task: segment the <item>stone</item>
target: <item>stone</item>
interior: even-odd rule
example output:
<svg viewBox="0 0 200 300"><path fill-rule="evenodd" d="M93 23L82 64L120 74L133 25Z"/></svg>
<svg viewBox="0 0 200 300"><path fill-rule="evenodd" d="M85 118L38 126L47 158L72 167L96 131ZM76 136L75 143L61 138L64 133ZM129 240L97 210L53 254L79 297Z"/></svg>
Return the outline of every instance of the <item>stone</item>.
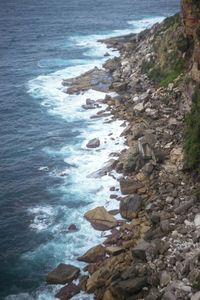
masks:
<svg viewBox="0 0 200 300"><path fill-rule="evenodd" d="M166 291L161 300L177 300L177 299L174 294L171 293L173 292L167 291Z"/></svg>
<svg viewBox="0 0 200 300"><path fill-rule="evenodd" d="M154 146L156 142L156 139L154 135L152 134L144 134L146 135L138 139L138 147L139 153L144 160L147 160L152 158L155 163L156 161L156 159L154 151Z"/></svg>
<svg viewBox="0 0 200 300"><path fill-rule="evenodd" d="M71 224L68 228L69 231L73 231L78 230L78 229L75 224Z"/></svg>
<svg viewBox="0 0 200 300"><path fill-rule="evenodd" d="M106 248L106 252L109 253L109 254L115 256L113 255L117 255L124 251L124 248L123 247L111 246Z"/></svg>
<svg viewBox="0 0 200 300"><path fill-rule="evenodd" d="M189 200L191 201L188 201L182 204L178 207L174 209L175 214L182 214L186 212L187 210L193 206L193 200Z"/></svg>
<svg viewBox="0 0 200 300"><path fill-rule="evenodd" d="M89 98L86 99L86 104L89 105L94 105L95 104L95 100L93 100Z"/></svg>
<svg viewBox="0 0 200 300"><path fill-rule="evenodd" d="M194 219L194 223L197 228L199 228L200 226L200 214L197 214Z"/></svg>
<svg viewBox="0 0 200 300"><path fill-rule="evenodd" d="M99 178L104 176L108 174L107 173L113 170L116 164L116 160L114 159L110 159L110 160L106 162L102 168L94 172L89 174L88 176L87 174L87 178Z"/></svg>
<svg viewBox="0 0 200 300"><path fill-rule="evenodd" d="M89 276L85 275L84 275L80 277L78 286L79 286L82 291L86 291L86 287L87 281L89 278Z"/></svg>
<svg viewBox="0 0 200 300"><path fill-rule="evenodd" d="M135 196L128 198L123 199L120 203L120 212L121 216L129 220L131 220L136 217L141 210L142 206L142 199L139 195L135 195Z"/></svg>
<svg viewBox="0 0 200 300"><path fill-rule="evenodd" d="M100 243L100 245L93 247L86 252L83 256L77 258L77 260L82 261L89 263L92 263L97 262L103 258L105 254L105 247L103 247Z"/></svg>
<svg viewBox="0 0 200 300"><path fill-rule="evenodd" d="M117 226L118 222L113 216L109 214L103 206L101 206L94 209L88 211L84 216L91 224L95 229L100 230L108 230L112 228Z"/></svg>
<svg viewBox="0 0 200 300"><path fill-rule="evenodd" d="M200 292L198 292L196 293L191 296L191 300L200 300Z"/></svg>
<svg viewBox="0 0 200 300"><path fill-rule="evenodd" d="M141 291L142 288L148 285L146 277L137 277L139 278L135 278L122 281L118 282L116 288L119 293L123 295L125 294L125 295L129 294L132 295L136 294Z"/></svg>
<svg viewBox="0 0 200 300"><path fill-rule="evenodd" d="M77 278L80 272L80 269L72 265L64 264L61 263L51 272L47 275L46 280L47 283L52 284L64 284L68 283Z"/></svg>
<svg viewBox="0 0 200 300"><path fill-rule="evenodd" d="M82 108L86 110L93 109L95 109L95 106L90 104L91 105L87 104L89 105L85 104L84 104L83 103Z"/></svg>
<svg viewBox="0 0 200 300"><path fill-rule="evenodd" d="M57 298L61 300L66 300L70 299L74 296L80 292L80 287L72 283L70 283L66 286L65 286L59 290L59 292L54 296Z"/></svg>
<svg viewBox="0 0 200 300"><path fill-rule="evenodd" d="M100 146L100 140L96 138L95 138L91 140L87 143L86 147L89 148L96 148Z"/></svg>
<svg viewBox="0 0 200 300"><path fill-rule="evenodd" d="M141 103L139 103L134 106L134 110L136 113L140 113L144 111L144 106L143 102Z"/></svg>
<svg viewBox="0 0 200 300"><path fill-rule="evenodd" d="M131 194L135 192L139 189L143 187L143 184L139 182L134 179L123 179L123 177L120 181L120 185L121 193L125 195L127 194Z"/></svg>
<svg viewBox="0 0 200 300"><path fill-rule="evenodd" d="M167 286L171 279L171 278L170 274L166 271L165 270L161 273L160 278L160 283L161 287Z"/></svg>
<svg viewBox="0 0 200 300"><path fill-rule="evenodd" d="M132 256L140 259L144 261L146 261L146 259L147 251L151 248L151 244L145 241L142 242L137 245L137 246L132 249Z"/></svg>

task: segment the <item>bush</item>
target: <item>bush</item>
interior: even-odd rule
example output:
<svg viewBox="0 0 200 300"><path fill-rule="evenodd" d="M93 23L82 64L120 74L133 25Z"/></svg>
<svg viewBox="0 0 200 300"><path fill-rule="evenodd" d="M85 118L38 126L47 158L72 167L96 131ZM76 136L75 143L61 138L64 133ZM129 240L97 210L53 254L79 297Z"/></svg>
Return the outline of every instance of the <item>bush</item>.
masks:
<svg viewBox="0 0 200 300"><path fill-rule="evenodd" d="M185 153L185 160L188 167L189 168L196 168L196 170L199 166L200 158L200 92L199 88L195 88L194 95L193 93L192 99L192 103L193 101L191 112L186 116L185 123L184 147Z"/></svg>
<svg viewBox="0 0 200 300"><path fill-rule="evenodd" d="M177 46L178 50L182 52L183 53L187 51L189 47L189 44L188 39L183 35L185 34L181 34L179 37L179 38L177 42Z"/></svg>

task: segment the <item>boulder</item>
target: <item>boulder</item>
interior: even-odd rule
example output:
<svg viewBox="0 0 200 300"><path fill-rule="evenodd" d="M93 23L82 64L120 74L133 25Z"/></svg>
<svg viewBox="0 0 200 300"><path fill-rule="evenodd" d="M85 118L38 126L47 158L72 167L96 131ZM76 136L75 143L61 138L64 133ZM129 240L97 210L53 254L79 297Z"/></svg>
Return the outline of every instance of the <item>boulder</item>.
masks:
<svg viewBox="0 0 200 300"><path fill-rule="evenodd" d="M154 146L156 142L156 139L154 135L152 134L144 134L146 135L138 139L138 147L139 153L144 160L150 159L152 158L156 163L156 159L154 151Z"/></svg>
<svg viewBox="0 0 200 300"><path fill-rule="evenodd" d="M78 230L78 229L75 224L71 224L68 228L69 231L73 231Z"/></svg>
<svg viewBox="0 0 200 300"><path fill-rule="evenodd" d="M132 253L133 257L139 258L140 259L144 261L146 261L147 251L152 247L151 244L145 241L142 242L137 245L137 246L132 249Z"/></svg>
<svg viewBox="0 0 200 300"><path fill-rule="evenodd" d="M146 286L148 286L147 279L146 277L139 277L131 279L130 279L118 282L116 288L118 292L122 295L132 295L136 294L141 291L142 288Z"/></svg>
<svg viewBox="0 0 200 300"><path fill-rule="evenodd" d="M89 174L88 176L87 174L87 178L99 178L104 176L108 174L107 173L113 170L115 166L117 161L115 159L111 159L107 162L106 162L104 166L100 169L94 172Z"/></svg>
<svg viewBox="0 0 200 300"><path fill-rule="evenodd" d="M61 300L66 300L70 299L74 296L79 293L81 289L80 288L80 287L72 283L71 283L66 286L65 286L59 290L59 292L54 296L57 298Z"/></svg>
<svg viewBox="0 0 200 300"><path fill-rule="evenodd" d="M125 195L127 194L131 194L135 192L139 189L143 187L143 184L139 182L134 179L123 179L123 177L120 181L120 185L121 193Z"/></svg>
<svg viewBox="0 0 200 300"><path fill-rule="evenodd" d="M86 110L93 109L95 109L95 106L92 104L83 104L82 107L83 108Z"/></svg>
<svg viewBox="0 0 200 300"><path fill-rule="evenodd" d="M84 216L91 224L96 230L108 230L112 228L117 226L118 222L113 216L108 213L106 209L102 206L101 206L87 212Z"/></svg>
<svg viewBox="0 0 200 300"><path fill-rule="evenodd" d="M124 251L124 248L122 247L112 246L110 246L106 248L106 252L109 253L109 254L114 256L119 254Z"/></svg>
<svg viewBox="0 0 200 300"><path fill-rule="evenodd" d="M120 212L121 216L129 220L131 220L137 216L139 211L141 210L142 206L142 200L140 196L139 195L135 195L135 196L128 198L123 199L120 203Z"/></svg>
<svg viewBox="0 0 200 300"><path fill-rule="evenodd" d="M105 246L104 248L101 244L99 245L94 247L88 250L83 256L79 257L78 258L79 261L83 261L89 263L93 263L97 262L103 258L105 254Z"/></svg>
<svg viewBox="0 0 200 300"><path fill-rule="evenodd" d="M64 264L61 263L51 272L47 275L46 280L47 283L52 284L65 284L70 282L77 278L80 272L80 269L72 265Z"/></svg>
<svg viewBox="0 0 200 300"><path fill-rule="evenodd" d="M86 147L89 148L96 148L100 146L100 140L96 138L95 138L91 140L87 143Z"/></svg>
<svg viewBox="0 0 200 300"><path fill-rule="evenodd" d="M120 59L117 57L113 57L115 58L109 59L105 62L103 66L104 68L110 70L108 71L112 72L118 68L120 64Z"/></svg>

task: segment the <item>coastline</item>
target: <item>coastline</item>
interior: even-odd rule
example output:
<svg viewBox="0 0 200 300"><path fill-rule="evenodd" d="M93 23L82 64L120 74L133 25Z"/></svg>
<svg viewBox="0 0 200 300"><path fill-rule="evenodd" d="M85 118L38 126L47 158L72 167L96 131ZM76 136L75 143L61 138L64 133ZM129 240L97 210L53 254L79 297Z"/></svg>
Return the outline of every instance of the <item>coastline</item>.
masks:
<svg viewBox="0 0 200 300"><path fill-rule="evenodd" d="M122 197L116 197L119 202L119 211L122 219L118 220L114 218L118 211L107 212L101 209L90 211L84 215L94 228L99 230L112 229L101 246L97 245L87 251L79 260L89 263L83 270L89 273L79 278L79 284L70 283L59 291L56 297L63 300L69 299L81 291L95 294L96 299L110 300L131 299L159 299L163 296L171 293L177 299L186 299L192 292L191 284L188 279L184 280L184 273L181 269L187 259L195 260L198 256L199 240L193 246L193 238L197 233L197 227L193 219L193 215L187 215L188 209L194 209L198 206L195 195L191 195L191 188L194 184L189 175L184 173L182 145L184 113L178 112L177 108L179 104L176 98L172 98L171 107L165 102L168 92L162 87L157 88L142 71L141 64L143 60L149 60L153 53L151 42L157 33L163 25L156 24L151 28L140 33L121 37L117 37L102 41L110 47L114 47L121 52L120 57L107 60L103 66L105 71L95 69L72 80L64 81L64 85L70 85L68 92L77 93L87 90L91 88L108 93L116 92L118 97L106 96L103 102L109 106L92 118L113 116L111 121L120 120L127 123L122 134L125 138L127 147L120 153L114 153L109 164L96 172L96 176L104 176L114 170L121 175L120 186ZM97 101L87 101L83 109L89 109L102 103ZM175 269L173 264L180 262ZM112 192L116 187L110 187ZM98 144L93 147L98 149ZM78 277L79 271L74 278Z"/></svg>

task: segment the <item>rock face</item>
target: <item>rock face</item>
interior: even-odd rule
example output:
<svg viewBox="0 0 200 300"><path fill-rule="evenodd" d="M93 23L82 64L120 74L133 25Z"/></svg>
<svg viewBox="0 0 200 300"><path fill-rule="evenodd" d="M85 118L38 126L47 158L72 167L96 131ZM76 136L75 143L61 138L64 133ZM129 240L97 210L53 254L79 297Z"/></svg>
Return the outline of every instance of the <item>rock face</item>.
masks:
<svg viewBox="0 0 200 300"><path fill-rule="evenodd" d="M182 10L181 16L184 27L185 33L189 40L190 40L190 44L194 43L193 55L192 56L192 68L191 73L195 81L200 82L199 66L200 62L200 28L199 24L200 5L198 0L182 0L181 4Z"/></svg>
<svg viewBox="0 0 200 300"><path fill-rule="evenodd" d="M80 269L74 266L65 264L59 264L53 271L48 274L46 279L47 283L52 284L65 284L70 282L78 277L80 270Z"/></svg>
<svg viewBox="0 0 200 300"><path fill-rule="evenodd" d="M113 216L109 214L103 206L99 207L98 207L87 212L84 216L91 224L95 229L100 230L107 230L117 226L118 222Z"/></svg>
<svg viewBox="0 0 200 300"><path fill-rule="evenodd" d="M87 143L86 147L89 148L96 148L100 146L100 140L96 138L95 138L91 140Z"/></svg>

